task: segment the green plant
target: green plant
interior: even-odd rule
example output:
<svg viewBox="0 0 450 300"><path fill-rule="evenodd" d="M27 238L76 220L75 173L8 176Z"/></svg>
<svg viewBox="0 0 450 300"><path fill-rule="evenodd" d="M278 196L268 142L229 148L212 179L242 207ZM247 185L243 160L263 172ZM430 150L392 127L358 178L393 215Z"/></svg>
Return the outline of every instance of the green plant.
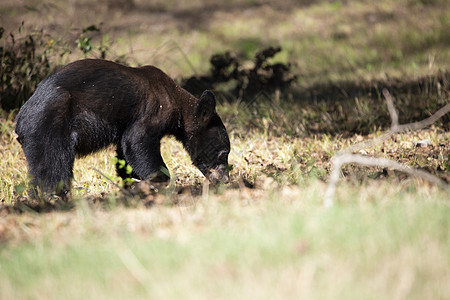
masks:
<svg viewBox="0 0 450 300"><path fill-rule="evenodd" d="M81 33L76 41L78 49L82 51L85 58L86 58L94 51L99 51L101 59L106 59L106 55L109 47L103 38L98 45L94 44L92 40L95 34L101 32L101 28L94 25L93 25L83 28Z"/></svg>
<svg viewBox="0 0 450 300"><path fill-rule="evenodd" d="M131 175L133 171L132 167L126 163L127 162L123 159L119 159L116 157L114 157L113 160L114 164L116 164L118 169L124 169L127 176L131 176ZM125 178L123 183L125 184L129 184L134 182L132 178Z"/></svg>

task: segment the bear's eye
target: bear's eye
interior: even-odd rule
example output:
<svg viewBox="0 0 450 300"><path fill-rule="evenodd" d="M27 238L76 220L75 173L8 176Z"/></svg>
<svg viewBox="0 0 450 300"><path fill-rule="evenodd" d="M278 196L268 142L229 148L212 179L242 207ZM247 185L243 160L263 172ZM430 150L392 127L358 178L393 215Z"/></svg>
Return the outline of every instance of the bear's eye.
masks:
<svg viewBox="0 0 450 300"><path fill-rule="evenodd" d="M218 160L226 160L228 156L228 151L224 150L223 150L219 152L218 156Z"/></svg>

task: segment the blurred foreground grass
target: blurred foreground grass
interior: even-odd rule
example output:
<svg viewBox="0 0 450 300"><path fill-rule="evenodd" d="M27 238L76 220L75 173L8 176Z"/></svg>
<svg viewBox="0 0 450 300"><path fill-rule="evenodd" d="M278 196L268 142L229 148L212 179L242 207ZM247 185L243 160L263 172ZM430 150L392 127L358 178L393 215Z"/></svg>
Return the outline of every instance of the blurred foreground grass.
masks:
<svg viewBox="0 0 450 300"><path fill-rule="evenodd" d="M303 298L326 299L358 298L369 299L446 299L450 294L450 230L448 194L431 187L415 187L410 184L390 184L373 182L362 188L344 184L338 193L339 204L329 209L324 209L321 205L324 183L314 180L304 185L274 189L230 190L221 195L193 199L188 203L176 205L157 205L149 209L142 207L107 210L94 209L81 199L74 211L65 213L9 215L0 218L0 235L3 239L0 251L0 298L5 299L95 299L154 299L231 299L296 299Z"/></svg>

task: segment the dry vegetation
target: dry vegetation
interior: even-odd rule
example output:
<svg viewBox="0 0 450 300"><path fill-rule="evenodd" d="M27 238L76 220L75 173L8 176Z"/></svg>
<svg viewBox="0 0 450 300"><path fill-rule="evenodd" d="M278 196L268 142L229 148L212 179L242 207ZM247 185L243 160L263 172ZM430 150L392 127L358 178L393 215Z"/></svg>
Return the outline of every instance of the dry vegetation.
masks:
<svg viewBox="0 0 450 300"><path fill-rule="evenodd" d="M0 6L0 25L19 37L39 32L52 67L85 56L76 44L83 35L82 29L94 24L102 30L83 33L92 38L94 49L86 55L99 57L104 48L108 59L118 59L133 65L156 64L177 79L204 74L210 69L208 58L213 54L230 50L249 66L256 52L267 46L279 45L284 48L271 62L290 63L297 78L290 90L259 94L249 99L235 97L226 85L218 87L219 111L230 134L232 149L230 156L232 183L228 186L213 187L206 184L200 172L192 166L185 150L172 138L163 139L162 154L174 179L168 187L156 190L142 185L134 197L125 194L112 183L121 184L114 171L113 147L75 162L72 201L66 204L55 198L46 203L28 203L26 161L13 133L15 111L0 113L0 299L118 298L211 299L249 298L253 299L346 298L444 299L450 297L450 192L413 177L385 168L370 168L348 165L343 168L344 179L337 189L336 206L325 210L322 206L333 155L353 144L380 136L390 125L390 116L381 92L386 87L392 94L402 124L422 120L450 101L449 3L440 0L364 1L281 1L276 2L235 0L220 4L207 0L189 1L139 1L103 0L94 4L87 1L26 1L25 5L16 1L3 0ZM388 158L433 174L450 183L450 118L448 114L430 127L420 131L395 134L381 144L360 150L359 154ZM16 31L23 20L26 24L22 33ZM93 169L108 175L112 182Z"/></svg>

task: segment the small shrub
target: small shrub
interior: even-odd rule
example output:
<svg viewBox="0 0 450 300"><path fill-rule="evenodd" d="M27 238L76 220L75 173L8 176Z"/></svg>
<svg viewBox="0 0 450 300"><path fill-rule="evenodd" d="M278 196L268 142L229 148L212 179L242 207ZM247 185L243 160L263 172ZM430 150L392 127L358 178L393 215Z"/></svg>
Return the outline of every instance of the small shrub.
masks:
<svg viewBox="0 0 450 300"><path fill-rule="evenodd" d="M36 88L38 83L52 71L49 60L49 56L53 53L55 42L52 38L41 31L23 35L23 23L17 32L12 32L6 35L4 28L0 27L0 97L1 107L5 110L10 110L20 108L23 103L29 98Z"/></svg>
<svg viewBox="0 0 450 300"><path fill-rule="evenodd" d="M72 52L74 47L73 43L66 40L56 40L42 30L24 34L24 26L23 22L16 32L6 33L4 28L0 26L0 101L2 109L8 111L15 109L19 109L29 98L35 90L40 81L46 77L60 64L64 61L64 56ZM84 58L98 54L99 58L105 59L109 50L109 44L106 37L101 36L101 41L98 45L92 41L94 34L100 34L101 28L94 25L83 28L76 42L77 48L83 52ZM125 57L117 57L116 61L125 62Z"/></svg>
<svg viewBox="0 0 450 300"><path fill-rule="evenodd" d="M262 92L272 93L277 90L285 90L290 87L291 83L297 79L296 75L292 73L291 64L277 63L273 63L269 60L282 50L281 47L269 47L256 53L254 59L253 63L249 68L245 62L241 62L232 51L214 55L210 59L211 68L210 74L199 76L194 76L182 80L182 86L190 92L198 96L206 89L224 90L231 93L236 97L242 97L244 94L248 99Z"/></svg>
<svg viewBox="0 0 450 300"><path fill-rule="evenodd" d="M105 44L103 37L99 45L94 44L92 40L95 34L101 33L101 27L94 25L90 26L82 29L82 31L79 36L79 37L76 41L78 49L82 51L85 59L94 51L99 51L101 59L106 59L106 55L109 48L106 42Z"/></svg>

